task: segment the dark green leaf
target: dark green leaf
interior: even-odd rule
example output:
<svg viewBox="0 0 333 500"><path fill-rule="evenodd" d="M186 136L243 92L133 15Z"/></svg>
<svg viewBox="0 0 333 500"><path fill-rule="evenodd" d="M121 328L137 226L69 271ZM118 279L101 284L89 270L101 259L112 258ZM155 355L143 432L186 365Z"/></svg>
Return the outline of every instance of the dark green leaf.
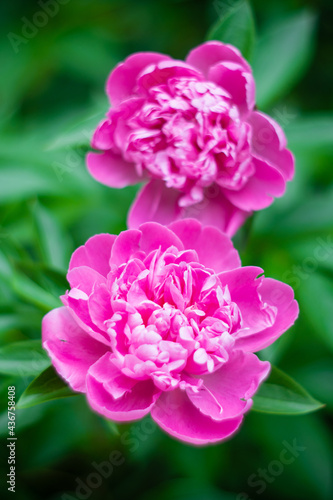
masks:
<svg viewBox="0 0 333 500"><path fill-rule="evenodd" d="M297 415L311 412L320 409L323 405L312 397L306 390L290 377L276 367L272 367L271 373L267 381L262 384L254 398L253 410L260 412L291 415Z"/></svg>
<svg viewBox="0 0 333 500"><path fill-rule="evenodd" d="M234 7L229 8L226 12L216 23L209 32L207 38L209 40L216 40L236 46L241 52L244 57L249 60L253 51L255 39L255 28L252 11L248 2L246 0L236 3Z"/></svg>
<svg viewBox="0 0 333 500"><path fill-rule="evenodd" d="M74 396L78 395L78 393L73 392L69 387L57 374L52 366L50 366L36 378L31 383L23 393L20 398L17 405L18 408L25 408L56 399Z"/></svg>

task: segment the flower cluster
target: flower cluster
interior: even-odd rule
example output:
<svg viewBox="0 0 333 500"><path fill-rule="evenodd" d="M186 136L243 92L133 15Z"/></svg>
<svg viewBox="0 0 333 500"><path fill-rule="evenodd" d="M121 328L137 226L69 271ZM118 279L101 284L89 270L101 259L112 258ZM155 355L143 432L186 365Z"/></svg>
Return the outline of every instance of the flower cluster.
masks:
<svg viewBox="0 0 333 500"><path fill-rule="evenodd" d="M85 392L92 408L106 417L116 421L126 421L141 418L149 412L158 425L175 437L194 444L202 444L222 440L234 433L242 422L243 414L250 409L253 395L269 371L270 363L261 361L252 353L269 345L295 321L299 310L289 285L261 276L262 269L255 267L240 267L239 257L229 238L215 227L204 227L195 219L174 222L169 228L156 223L145 223L138 229L124 231L118 236L103 234L95 236L73 253L67 278L72 288L62 298L64 307L50 311L43 320L43 344L58 371L74 390Z"/></svg>
<svg viewBox="0 0 333 500"><path fill-rule="evenodd" d="M284 133L275 121L255 109L255 85L250 67L236 48L217 42L207 42L191 51L185 62L174 60L167 56L155 53L138 53L131 56L112 71L107 84L107 92L112 104L106 118L98 127L93 137L92 146L103 153L90 152L87 159L89 171L97 180L111 187L121 187L142 181L146 182L130 211L128 219L129 227L134 228L149 220L167 224L181 218L193 216L206 225L215 225L232 236L253 210L263 209L272 203L274 196L281 196L285 190L286 182L293 177L294 163L292 154L287 150Z"/></svg>

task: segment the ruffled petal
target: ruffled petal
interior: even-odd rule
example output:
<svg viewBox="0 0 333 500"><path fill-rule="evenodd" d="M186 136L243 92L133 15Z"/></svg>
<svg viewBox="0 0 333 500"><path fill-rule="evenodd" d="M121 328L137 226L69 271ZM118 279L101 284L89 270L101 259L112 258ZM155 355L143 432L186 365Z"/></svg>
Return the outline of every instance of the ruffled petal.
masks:
<svg viewBox="0 0 333 500"><path fill-rule="evenodd" d="M138 419L148 414L159 396L160 392L151 380L141 381L132 380L117 371L111 361L111 357L107 355L90 368L87 377L87 398L91 407L97 412L112 420L119 421L129 421Z"/></svg>
<svg viewBox="0 0 333 500"><path fill-rule="evenodd" d="M107 234L100 234L92 237L83 245L78 248L72 255L69 266L69 270L78 267L84 266L89 267L105 277L106 277L110 269L109 263L113 244L117 237L115 235Z"/></svg>
<svg viewBox="0 0 333 500"><path fill-rule="evenodd" d="M128 261L129 259L134 257L136 253L140 251L140 246L141 232L135 229L132 229L121 232L116 239L112 250L110 264L118 266Z"/></svg>
<svg viewBox="0 0 333 500"><path fill-rule="evenodd" d="M282 129L273 119L261 112L255 111L247 118L247 122L252 126L252 146L253 154L260 158L265 160L278 169L283 175L286 181L288 181L292 179L294 175L294 158L291 152L286 149L286 138Z"/></svg>
<svg viewBox="0 0 333 500"><path fill-rule="evenodd" d="M233 419L227 419L221 422L218 422L202 414L192 403L185 392L178 389L163 393L152 409L151 416L160 427L165 431L176 438L195 445L204 445L224 440L228 438L237 431L242 421L243 417L239 416Z"/></svg>
<svg viewBox="0 0 333 500"><path fill-rule="evenodd" d="M192 67L182 61L177 61L171 60L169 61L163 61L154 66L147 67L140 75L138 79L138 86L142 93L144 93L152 87L165 84L172 78L180 78L184 77L191 78L195 78L202 81L202 75Z"/></svg>
<svg viewBox="0 0 333 500"><path fill-rule="evenodd" d="M85 266L72 268L67 274L67 279L72 289L77 289L89 296L94 288L106 282L106 278L92 268Z"/></svg>
<svg viewBox="0 0 333 500"><path fill-rule="evenodd" d="M188 55L186 59L186 62L202 72L207 78L209 73L210 68L218 63L226 61L236 63L242 65L246 71L251 72L251 68L243 57L238 49L230 45L222 43L218 41L210 41L200 45L192 50Z"/></svg>
<svg viewBox="0 0 333 500"><path fill-rule="evenodd" d="M273 324L267 326L256 331L250 328L248 330L243 329L235 335L236 341L235 346L239 349L254 352L261 350L270 345L280 336L293 325L299 314L299 307L297 302L294 298L294 291L290 286L280 281L269 278L264 278L261 284L258 288L258 292L261 298L262 303L276 309L276 315ZM256 319L253 315L252 322Z"/></svg>
<svg viewBox="0 0 333 500"><path fill-rule="evenodd" d="M166 187L164 181L156 180L152 180L145 185L139 192L129 211L128 220L128 228L137 228L146 221L154 221L164 225L167 225L181 216L183 209L179 207L178 203L181 193L174 189Z"/></svg>
<svg viewBox="0 0 333 500"><path fill-rule="evenodd" d="M242 114L247 114L253 110L255 103L255 84L252 73L244 71L244 67L238 64L230 62L223 62L211 67L209 71L209 79L223 88L231 95L233 103L237 105Z"/></svg>
<svg viewBox="0 0 333 500"><path fill-rule="evenodd" d="M106 90L113 106L116 106L126 99L132 96L136 93L137 78L141 71L148 66L162 61L171 60L169 56L162 54L150 52L139 52L141 53L136 53L130 56L123 62L117 65L110 75L107 82Z"/></svg>
<svg viewBox="0 0 333 500"><path fill-rule="evenodd" d="M227 199L222 191L219 187L215 186L214 190L206 190L204 201L186 208L182 214L182 218L194 218L200 221L205 226L214 226L218 228L229 236L233 236L251 214L252 213L240 209L234 205Z"/></svg>
<svg viewBox="0 0 333 500"><path fill-rule="evenodd" d="M174 246L180 251L185 250L182 241L171 231L166 227L160 224L153 222L148 222L141 225L140 228L142 235L140 243L140 247L147 255L150 251L155 250L160 248L162 252L168 249L169 247Z"/></svg>
<svg viewBox="0 0 333 500"><path fill-rule="evenodd" d="M229 360L219 369L213 373L202 376L203 382L202 386L197 391L189 387L186 391L189 398L196 407L204 414L217 421L236 417L243 414L250 409L252 402L251 398L257 390L259 385L268 375L270 368L270 364L259 360L255 354L238 351L234 351L230 356Z"/></svg>
<svg viewBox="0 0 333 500"><path fill-rule="evenodd" d="M247 182L239 191L221 188L227 199L233 204L239 208L246 211L256 210L260 210L267 207L274 201L274 197L279 197L284 194L286 187L285 179L279 171L265 162L256 158L253 158L253 163L255 167L255 173L251 176Z"/></svg>
<svg viewBox="0 0 333 500"><path fill-rule="evenodd" d="M240 267L241 263L237 250L233 246L232 241L221 231L214 227L203 227L196 219L185 219L172 223L169 227L180 239L183 242L185 249L192 249L196 251L199 258L199 262L209 268L213 269L216 273L219 272Z"/></svg>
<svg viewBox="0 0 333 500"><path fill-rule="evenodd" d="M65 306L51 311L43 318L42 325L42 340L43 346L47 351L58 373L66 380L73 390L81 392L85 392L86 388L86 376L89 368L102 356L110 349L108 347L94 339L82 329L77 324Z"/></svg>
<svg viewBox="0 0 333 500"><path fill-rule="evenodd" d="M94 179L110 187L121 188L140 182L143 179L138 175L134 164L126 161L119 155L117 155L108 150L102 153L98 153L92 152L88 153L86 161L88 170Z"/></svg>

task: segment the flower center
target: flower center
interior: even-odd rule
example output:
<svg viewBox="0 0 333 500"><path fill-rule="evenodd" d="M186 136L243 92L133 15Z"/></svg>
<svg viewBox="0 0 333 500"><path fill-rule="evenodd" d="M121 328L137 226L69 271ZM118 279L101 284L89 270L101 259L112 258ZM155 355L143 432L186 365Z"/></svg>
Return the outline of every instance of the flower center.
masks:
<svg viewBox="0 0 333 500"><path fill-rule="evenodd" d="M170 247L166 252L155 250L143 260L134 259L119 267L112 277L109 284L114 315L107 323L115 365L128 377L145 380L151 377L157 386L163 390L172 389L180 384L185 383L183 374L200 374L212 372L228 360L228 354L234 343L232 334L241 327L241 316L237 305L231 300L227 285L223 286L218 276L210 270L195 262L187 263L174 247Z"/></svg>
<svg viewBox="0 0 333 500"><path fill-rule="evenodd" d="M248 124L240 120L238 108L232 104L229 93L211 82L201 82L192 77L181 78L170 78L166 84L152 87L147 91L148 95L141 107L135 111L127 123L130 128L127 144L123 153L126 160L136 163L139 169L147 169L151 175L164 180L167 186L179 189L185 193L181 202L182 207L202 201L204 188L216 182L222 187L237 190L241 188L253 172L250 151L250 128Z"/></svg>

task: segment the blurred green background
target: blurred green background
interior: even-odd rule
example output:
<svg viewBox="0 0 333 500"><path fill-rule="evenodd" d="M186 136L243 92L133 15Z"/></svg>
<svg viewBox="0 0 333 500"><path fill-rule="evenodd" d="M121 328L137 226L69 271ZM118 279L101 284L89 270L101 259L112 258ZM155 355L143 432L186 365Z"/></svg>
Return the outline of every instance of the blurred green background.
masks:
<svg viewBox="0 0 333 500"><path fill-rule="evenodd" d="M288 187L287 195L254 217L234 240L244 263L262 266L266 275L292 284L300 304L300 316L295 326L261 355L287 372L327 406L321 412L301 416L280 416L249 412L240 432L229 442L206 448L192 448L169 438L148 420L117 428L90 411L83 397L61 399L17 411L17 479L15 499L23 500L87 498L98 499L175 500L332 499L333 323L333 48L333 5L331 0L256 0L252 2L257 34L251 61L256 78L258 107L272 115L284 129L297 161L295 180ZM95 182L86 172L84 159L93 130L108 107L103 85L113 66L133 51L148 50L164 52L182 59L190 49L203 41L212 24L227 12L242 6L242 0L142 0L53 0L47 13L46 0L1 2L0 13L0 319L0 372L1 498L6 498L8 465L6 396L8 385L16 385L17 398L44 367L44 359L37 349L25 370L1 362L1 349L9 343L40 339L40 321L45 312L58 305L58 296L67 289L65 274L71 252L93 234L103 232L117 233L125 228L125 216L137 187L113 191ZM107 461L114 450L120 451L112 472L96 477L96 464ZM281 465L280 452L295 444L303 450L295 452L293 463Z"/></svg>

